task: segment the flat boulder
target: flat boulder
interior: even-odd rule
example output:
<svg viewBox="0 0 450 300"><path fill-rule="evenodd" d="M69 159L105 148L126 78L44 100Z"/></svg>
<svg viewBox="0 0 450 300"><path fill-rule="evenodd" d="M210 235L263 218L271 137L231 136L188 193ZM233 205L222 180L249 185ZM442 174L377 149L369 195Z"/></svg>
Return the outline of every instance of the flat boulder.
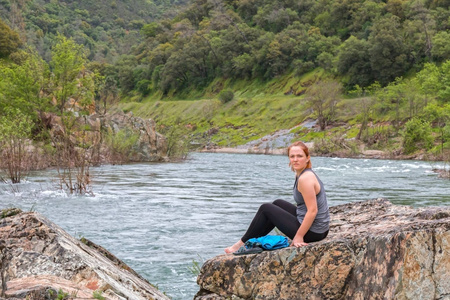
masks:
<svg viewBox="0 0 450 300"><path fill-rule="evenodd" d="M290 247L278 250L240 256L229 254L217 256L205 262L197 279L200 289L194 300L245 299L417 299L450 299L450 207L415 207L394 205L384 198L330 207L331 218L330 233L326 239L300 248Z"/></svg>
<svg viewBox="0 0 450 300"><path fill-rule="evenodd" d="M52 299L144 299L166 300L170 299L128 266L105 249L85 239L77 240L43 216L35 212L24 213L17 209L9 209L0 211L0 299L27 299L31 300Z"/></svg>

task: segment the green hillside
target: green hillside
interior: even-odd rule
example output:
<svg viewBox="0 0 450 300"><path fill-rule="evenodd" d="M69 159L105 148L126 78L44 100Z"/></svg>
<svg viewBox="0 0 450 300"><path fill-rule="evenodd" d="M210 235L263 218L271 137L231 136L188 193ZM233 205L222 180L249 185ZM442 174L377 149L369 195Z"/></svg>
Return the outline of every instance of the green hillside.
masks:
<svg viewBox="0 0 450 300"><path fill-rule="evenodd" d="M378 81L383 87L401 76L405 77L422 69L426 61L438 64L450 58L450 18L449 1L390 0L302 1L261 0L239 1L209 1L197 0L191 2L187 8L173 18L151 23L144 26L141 32L146 38L132 53L134 57L128 59L123 71L119 65L116 73L127 74L127 80L117 76L120 87L126 92L133 91L143 96L160 93L165 96L183 98L194 90L200 95L205 95L205 88L217 79L255 79L266 81L294 72L298 77L318 67L338 77L346 90L350 90L355 85L366 87Z"/></svg>
<svg viewBox="0 0 450 300"><path fill-rule="evenodd" d="M64 115L64 104L71 98L93 103L99 113L118 107L140 116L153 118L171 143L171 148L182 152L194 146L236 146L262 137L279 129L291 129L308 119L317 121L316 128L293 128L294 138L315 142L321 154L335 153L343 150L356 155L360 148L386 150L394 155L411 155L424 154L445 160L449 149L450 129L450 1L378 0L269 1L265 0L225 1L125 1L106 2L82 1L0 1L0 74L2 78L0 94L0 113L4 114L13 108L31 115L38 124L42 110L56 111L51 102L58 101L59 114ZM62 76L58 81L58 67L68 63L71 76L69 93ZM70 44L71 58L66 61L57 47Z"/></svg>
<svg viewBox="0 0 450 300"><path fill-rule="evenodd" d="M60 1L34 0L20 1L0 0L0 18L9 26L20 34L24 42L35 47L44 59L50 60L50 50L56 39L56 35L59 33L72 38L79 44L84 45L89 59L97 61L102 61L111 63L120 55L129 53L132 47L140 41L140 29L146 24L162 17L166 18L177 13L177 5L184 5L187 0L173 0L161 1L143 0L129 1L125 0L103 1L91 1L87 0L79 1Z"/></svg>

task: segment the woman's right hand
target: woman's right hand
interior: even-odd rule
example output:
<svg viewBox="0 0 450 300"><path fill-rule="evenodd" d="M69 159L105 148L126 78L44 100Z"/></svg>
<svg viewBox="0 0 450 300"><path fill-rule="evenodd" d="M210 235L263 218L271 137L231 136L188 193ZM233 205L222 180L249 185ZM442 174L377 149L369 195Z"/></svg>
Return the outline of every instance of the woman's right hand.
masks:
<svg viewBox="0 0 450 300"><path fill-rule="evenodd" d="M298 247L300 247L308 245L308 244L303 241L303 237L297 237L296 235L292 241L291 246Z"/></svg>

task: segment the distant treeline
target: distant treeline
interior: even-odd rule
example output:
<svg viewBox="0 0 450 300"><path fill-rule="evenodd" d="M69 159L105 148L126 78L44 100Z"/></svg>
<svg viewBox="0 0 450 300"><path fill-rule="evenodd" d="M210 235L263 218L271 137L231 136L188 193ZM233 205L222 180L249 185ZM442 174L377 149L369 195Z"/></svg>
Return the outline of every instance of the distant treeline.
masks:
<svg viewBox="0 0 450 300"><path fill-rule="evenodd" d="M356 85L366 87L377 81L384 86L401 76L419 71L428 62L439 64L450 58L450 1L390 0L386 1L344 0L305 0L301 1L281 0L245 0L241 1L217 0L194 0L184 11L173 18L147 24L142 27L141 32L146 40L132 51L132 55L122 56L116 66L120 87L125 91L136 90L143 94L159 91L166 93L204 87L217 78L250 79L268 80L291 71L301 75L319 66L337 76L348 89Z"/></svg>
<svg viewBox="0 0 450 300"><path fill-rule="evenodd" d="M344 0L305 0L301 1L281 0L195 0L186 5L186 0L144 1L23 1L0 0L0 17L29 44L33 45L46 61L50 60L51 47L59 33L86 47L88 59L100 63L98 69L120 88L125 93L133 91L143 95L159 92L165 94L195 89L200 90L218 78L249 79L267 80L291 72L301 75L315 68L320 67L337 76L348 90L356 85L366 87L377 81L384 86L399 77L420 71L427 62L439 64L450 58L450 0L390 0L386 1ZM172 8L178 4L185 8L180 13ZM170 7L172 14L166 13Z"/></svg>
<svg viewBox="0 0 450 300"><path fill-rule="evenodd" d="M112 63L119 55L129 53L132 46L139 42L141 38L139 32L142 26L161 17L169 17L177 12L176 6L185 4L186 0L120 0L106 1L102 0L64 1L34 0L0 0L0 18L12 29L20 34L23 41L36 48L39 54L48 62L51 58L51 47L57 43L57 37L58 33L72 39L85 47L87 59L103 62Z"/></svg>

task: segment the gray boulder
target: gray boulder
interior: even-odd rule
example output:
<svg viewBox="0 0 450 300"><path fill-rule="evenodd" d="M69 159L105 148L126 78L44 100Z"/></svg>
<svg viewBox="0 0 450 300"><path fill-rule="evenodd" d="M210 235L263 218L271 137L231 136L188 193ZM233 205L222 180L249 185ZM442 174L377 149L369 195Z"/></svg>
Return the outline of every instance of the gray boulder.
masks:
<svg viewBox="0 0 450 300"><path fill-rule="evenodd" d="M38 213L23 213L16 209L2 211L0 217L0 299L4 298L37 300L44 299L84 299L135 299L149 299L164 300L170 299L128 266L106 250L85 239L79 240L72 237L59 227Z"/></svg>

